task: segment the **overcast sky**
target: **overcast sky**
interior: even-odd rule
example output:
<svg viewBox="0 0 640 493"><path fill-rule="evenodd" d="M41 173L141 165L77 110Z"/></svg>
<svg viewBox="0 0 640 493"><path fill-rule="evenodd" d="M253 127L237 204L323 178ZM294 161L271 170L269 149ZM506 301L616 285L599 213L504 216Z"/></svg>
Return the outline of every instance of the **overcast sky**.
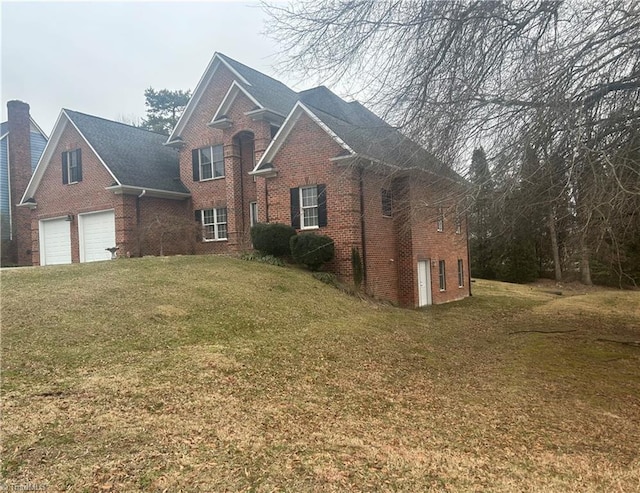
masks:
<svg viewBox="0 0 640 493"><path fill-rule="evenodd" d="M92 3L66 2L40 2L30 3L1 1L0 5L1 25L1 77L2 121L6 121L6 102L15 98L30 104L32 117L49 136L61 108L67 108L115 120L145 116L144 91L147 87L175 89L194 89L214 52L218 51L276 78L298 90L308 87L299 85L290 75L277 73L274 68L279 45L264 35L266 17L257 2L210 1L193 3L145 2Z"/></svg>

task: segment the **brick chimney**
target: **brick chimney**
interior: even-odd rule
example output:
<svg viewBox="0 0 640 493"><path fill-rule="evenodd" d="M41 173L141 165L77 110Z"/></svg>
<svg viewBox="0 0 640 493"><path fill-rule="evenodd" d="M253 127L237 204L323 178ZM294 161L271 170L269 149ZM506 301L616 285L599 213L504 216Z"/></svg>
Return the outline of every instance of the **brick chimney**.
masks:
<svg viewBox="0 0 640 493"><path fill-rule="evenodd" d="M7 103L8 127L8 147L12 228L12 237L14 260L18 265L31 265L31 211L23 207L17 208L16 206L20 201L31 177L32 171L31 165L30 130L30 106L22 101L14 100Z"/></svg>

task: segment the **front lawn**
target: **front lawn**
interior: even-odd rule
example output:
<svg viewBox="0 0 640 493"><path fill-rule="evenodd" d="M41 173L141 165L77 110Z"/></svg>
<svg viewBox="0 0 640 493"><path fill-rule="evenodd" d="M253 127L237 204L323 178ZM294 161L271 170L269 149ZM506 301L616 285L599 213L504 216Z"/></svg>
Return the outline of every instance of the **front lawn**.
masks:
<svg viewBox="0 0 640 493"><path fill-rule="evenodd" d="M5 485L48 485L50 490L91 491L638 491L640 487L640 347L624 342L640 341L640 293L603 290L559 295L542 288L483 281L474 282L474 298L421 310L404 310L351 297L319 282L303 271L213 256L121 260L89 264L2 271L2 474Z"/></svg>

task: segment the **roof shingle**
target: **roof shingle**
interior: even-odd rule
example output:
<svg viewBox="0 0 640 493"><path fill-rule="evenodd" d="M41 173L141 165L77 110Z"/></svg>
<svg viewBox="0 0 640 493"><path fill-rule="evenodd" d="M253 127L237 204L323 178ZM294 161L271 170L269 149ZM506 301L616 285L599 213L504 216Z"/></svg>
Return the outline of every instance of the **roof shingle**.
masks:
<svg viewBox="0 0 640 493"><path fill-rule="evenodd" d="M190 193L180 180L178 154L176 150L163 145L167 136L135 127L74 111L65 109L66 114L88 141L100 157L122 185L184 193Z"/></svg>

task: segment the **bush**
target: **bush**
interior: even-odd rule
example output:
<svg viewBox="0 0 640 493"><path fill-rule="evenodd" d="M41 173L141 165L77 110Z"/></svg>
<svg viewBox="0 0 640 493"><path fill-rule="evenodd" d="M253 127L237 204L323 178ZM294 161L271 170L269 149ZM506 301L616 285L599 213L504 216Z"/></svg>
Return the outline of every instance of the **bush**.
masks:
<svg viewBox="0 0 640 493"><path fill-rule="evenodd" d="M288 225L277 223L259 223L252 227L250 232L253 245L255 249L261 252L263 256L270 255L277 257L285 256L290 254L290 238L296 235L295 229Z"/></svg>
<svg viewBox="0 0 640 493"><path fill-rule="evenodd" d="M335 254L334 243L330 237L313 233L303 233L290 238L291 253L295 261L300 264L306 265L311 271L318 271L323 264L333 259Z"/></svg>
<svg viewBox="0 0 640 493"><path fill-rule="evenodd" d="M262 255L258 253L249 252L247 253L243 253L240 258L243 260L260 262L263 263L282 267L286 265L283 260L279 258L272 255Z"/></svg>

